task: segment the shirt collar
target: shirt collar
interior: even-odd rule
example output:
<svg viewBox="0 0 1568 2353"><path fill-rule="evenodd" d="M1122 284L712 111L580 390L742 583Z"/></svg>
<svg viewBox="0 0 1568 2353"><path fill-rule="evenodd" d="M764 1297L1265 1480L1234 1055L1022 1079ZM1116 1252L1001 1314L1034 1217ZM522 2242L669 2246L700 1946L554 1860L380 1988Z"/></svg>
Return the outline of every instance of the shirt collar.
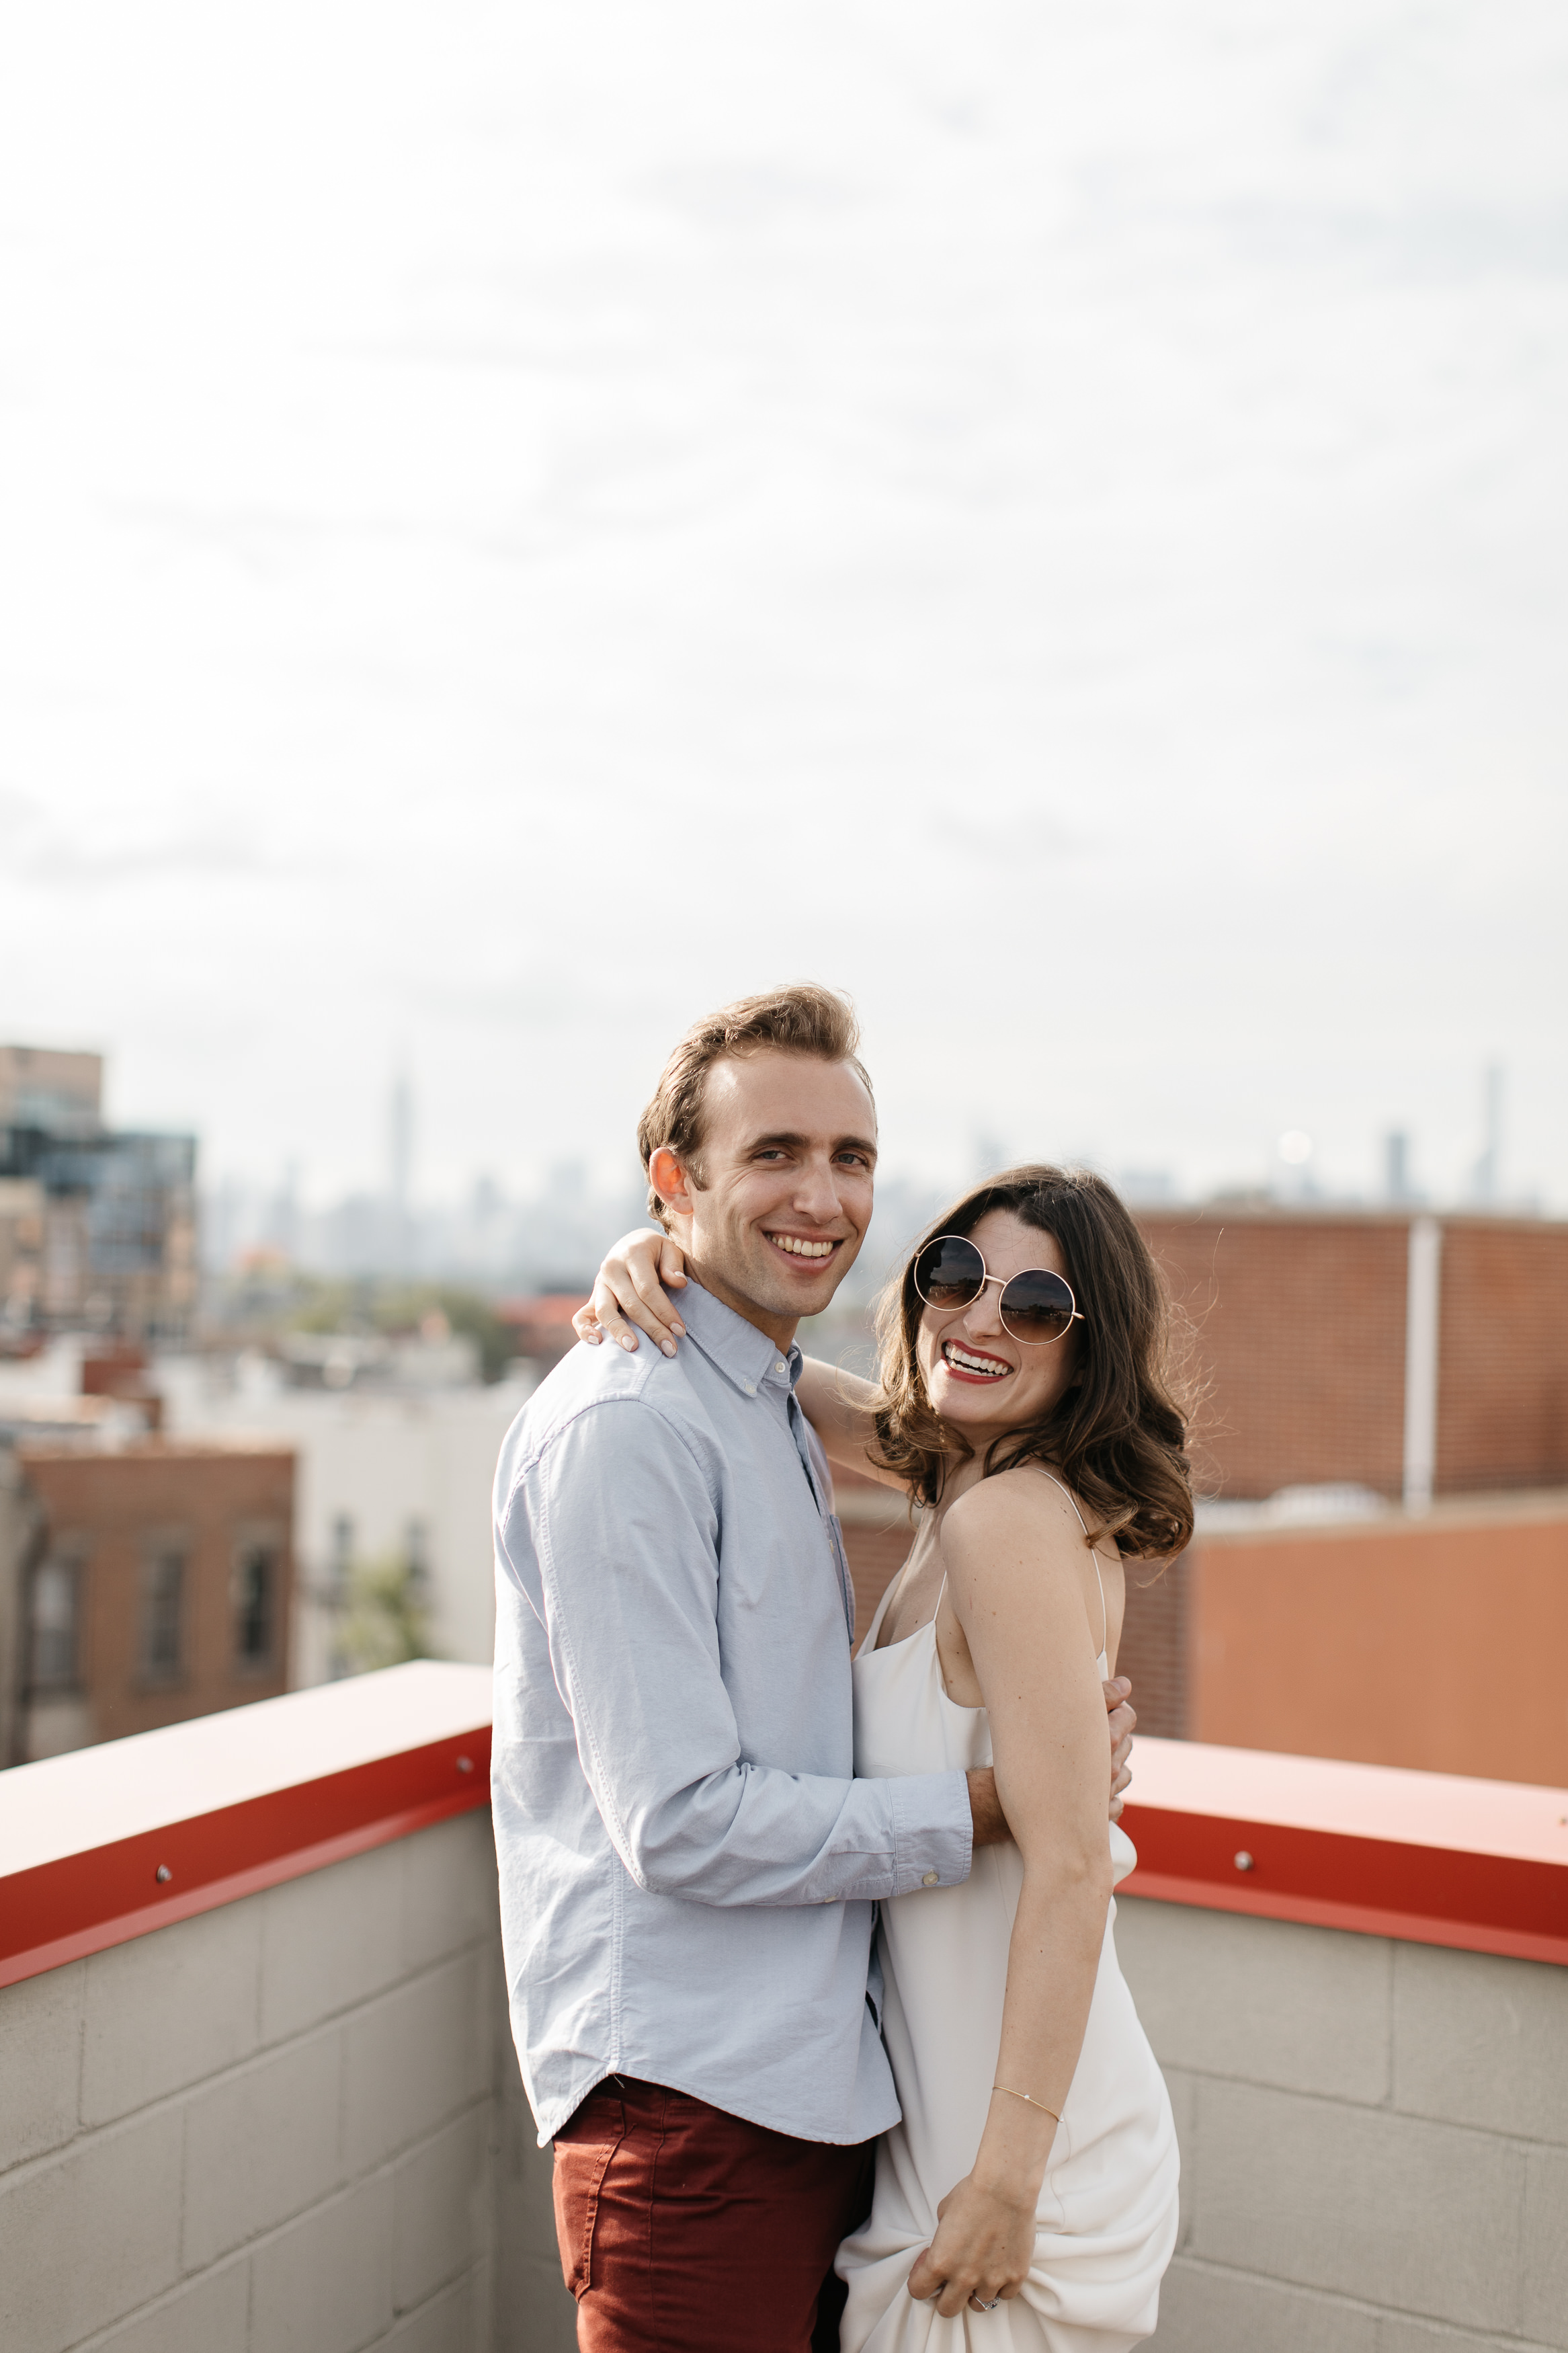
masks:
<svg viewBox="0 0 1568 2353"><path fill-rule="evenodd" d="M677 1297L678 1309L688 1335L721 1374L745 1395L753 1396L766 1380L792 1389L800 1374L802 1359L798 1345L792 1345L787 1352L781 1351L767 1335L710 1293L691 1275L685 1289Z"/></svg>

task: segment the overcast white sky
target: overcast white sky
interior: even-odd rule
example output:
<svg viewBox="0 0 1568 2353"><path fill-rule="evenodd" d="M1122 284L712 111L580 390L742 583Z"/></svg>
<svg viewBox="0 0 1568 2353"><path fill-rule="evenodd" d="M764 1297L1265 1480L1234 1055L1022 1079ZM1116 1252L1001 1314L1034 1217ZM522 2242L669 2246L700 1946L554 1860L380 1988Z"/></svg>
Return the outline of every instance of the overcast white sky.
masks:
<svg viewBox="0 0 1568 2353"><path fill-rule="evenodd" d="M1422 1180L1449 1193L1478 1151L1480 1065L1508 1065L1507 1181L1568 1208L1563 645L1568 617L1568 15L1545 0L1096 0L642 1L271 0L267 8L91 0L12 14L0 99L0 1035L106 1049L117 1117L199 1129L209 1170L268 1177L295 1159L316 1197L378 1174L393 1060L412 1060L427 1191L580 1154L610 1171L673 1035L714 1000L798 974L848 987L863 1009L891 1166L966 1176L977 1144L1174 1169L1188 1186L1264 1176L1281 1131L1309 1131L1326 1182L1372 1184L1383 1130L1408 1124Z"/></svg>

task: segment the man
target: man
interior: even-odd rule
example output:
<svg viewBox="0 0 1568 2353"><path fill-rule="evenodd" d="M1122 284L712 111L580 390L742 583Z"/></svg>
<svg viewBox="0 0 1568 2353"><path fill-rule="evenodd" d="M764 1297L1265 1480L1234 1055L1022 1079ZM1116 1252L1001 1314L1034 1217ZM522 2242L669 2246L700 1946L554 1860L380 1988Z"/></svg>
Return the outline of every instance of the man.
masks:
<svg viewBox="0 0 1568 2353"><path fill-rule="evenodd" d="M825 1458L795 1398L796 1322L826 1307L861 1244L872 1210L876 1118L850 1008L828 991L802 986L742 1002L695 1026L674 1052L638 1129L652 1206L688 1255L679 1355L578 1347L539 1389L507 1436L498 1470L495 1820L514 2034L542 2139L553 2138L560 2253L588 2353L795 2353L837 2341L837 2282L823 2297L836 2246L868 2208L873 2141L899 2115L868 1975L875 1902L965 1878L973 1845L1006 1837L990 1773L854 1778L850 1664L854 1602Z"/></svg>

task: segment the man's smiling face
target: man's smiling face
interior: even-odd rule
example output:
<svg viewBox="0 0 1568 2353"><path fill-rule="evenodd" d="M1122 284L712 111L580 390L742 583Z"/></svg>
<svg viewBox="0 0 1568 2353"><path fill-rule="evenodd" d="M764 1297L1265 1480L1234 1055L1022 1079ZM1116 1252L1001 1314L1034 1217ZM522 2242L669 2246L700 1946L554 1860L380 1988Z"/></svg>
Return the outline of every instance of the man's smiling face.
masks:
<svg viewBox="0 0 1568 2353"><path fill-rule="evenodd" d="M784 1348L798 1320L825 1310L858 1252L871 1216L876 1144L875 1111L867 1089L849 1064L766 1048L715 1062L706 1074L701 1142L691 1167L682 1167L667 1150L654 1153L649 1174L668 1208L673 1231L702 1284Z"/></svg>

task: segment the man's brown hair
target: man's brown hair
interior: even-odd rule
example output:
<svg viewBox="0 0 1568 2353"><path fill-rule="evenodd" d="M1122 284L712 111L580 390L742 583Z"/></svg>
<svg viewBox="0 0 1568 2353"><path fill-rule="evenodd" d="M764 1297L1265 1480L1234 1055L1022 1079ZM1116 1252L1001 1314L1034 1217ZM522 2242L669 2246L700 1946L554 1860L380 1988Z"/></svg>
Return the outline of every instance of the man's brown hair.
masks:
<svg viewBox="0 0 1568 2353"><path fill-rule="evenodd" d="M656 1151L668 1147L700 1187L702 1181L699 1156L703 1140L703 1107L707 1072L717 1060L772 1049L850 1065L871 1094L871 1082L858 1056L860 1029L849 999L822 986L801 983L740 999L694 1024L671 1052L658 1086L638 1124L637 1145L646 1172ZM649 1214L668 1226L666 1205L649 1180Z"/></svg>

